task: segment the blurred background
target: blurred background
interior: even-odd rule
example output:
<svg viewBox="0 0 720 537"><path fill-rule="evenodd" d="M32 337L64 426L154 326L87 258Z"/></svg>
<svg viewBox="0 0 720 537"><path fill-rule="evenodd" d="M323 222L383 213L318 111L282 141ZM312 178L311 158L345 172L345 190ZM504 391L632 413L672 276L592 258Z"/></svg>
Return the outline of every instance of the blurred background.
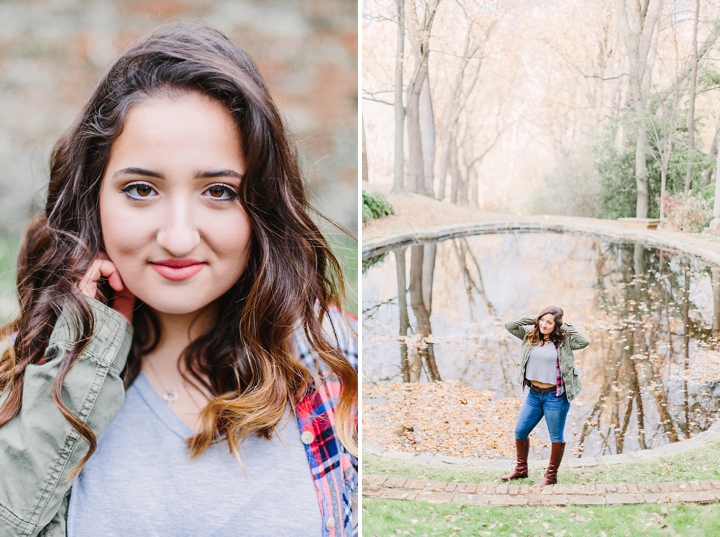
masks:
<svg viewBox="0 0 720 537"><path fill-rule="evenodd" d="M214 24L252 55L272 89L277 102L295 138L314 206L357 235L357 37L357 2L353 0L160 0L0 0L0 322L8 321L17 310L14 286L14 267L21 234L30 219L43 209L49 175L49 155L56 140L70 125L101 76L118 55L138 37L162 22L192 17ZM347 269L349 310L357 314L357 242L326 225L322 226Z"/></svg>

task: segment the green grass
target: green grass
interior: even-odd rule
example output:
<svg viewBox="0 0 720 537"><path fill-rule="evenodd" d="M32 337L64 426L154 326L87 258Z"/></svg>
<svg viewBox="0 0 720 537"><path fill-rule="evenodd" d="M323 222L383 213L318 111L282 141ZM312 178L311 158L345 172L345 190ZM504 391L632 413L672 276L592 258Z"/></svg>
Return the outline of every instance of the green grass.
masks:
<svg viewBox="0 0 720 537"><path fill-rule="evenodd" d="M567 507L502 507L462 506L455 504L429 504L425 502L371 499L367 498L362 501L363 537L387 537L399 535L430 536L473 536L486 535L515 537L554 536L572 537L579 536L605 537L622 536L711 536L720 535L720 504L704 505L675 504L661 505L594 506L590 507L575 506Z"/></svg>
<svg viewBox="0 0 720 537"><path fill-rule="evenodd" d="M709 536L720 535L720 504L702 505L668 504L664 506L651 504L583 507L501 507L463 506L455 504L430 504L419 501L401 501L363 498L363 537L401 535L418 535L469 536L488 535L525 537L530 536L659 536L678 535ZM644 483L720 479L720 442L714 442L690 451L645 461L625 463L606 467L560 469L558 483L566 484ZM500 483L500 471L480 469L435 467L365 455L363 459L363 474L461 483ZM514 481L518 484L536 484L545 470L532 470L528 479Z"/></svg>
<svg viewBox="0 0 720 537"><path fill-rule="evenodd" d="M0 238L0 324L4 324L10 320L17 303L15 284L15 278L16 274L15 267L20 244L20 236L6 236Z"/></svg>
<svg viewBox="0 0 720 537"><path fill-rule="evenodd" d="M358 314L358 242L345 234L332 232L326 232L326 236L333 252L342 264L345 275L346 283L345 289L347 302L346 306L348 311L357 316Z"/></svg>
<svg viewBox="0 0 720 537"><path fill-rule="evenodd" d="M558 476L560 484L585 484L669 482L710 479L720 479L720 442L713 442L696 449L674 455L636 462L630 462L611 466L578 468L560 468ZM483 469L438 467L386 459L371 455L363 455L363 474L422 479L432 481L467 483L486 483L499 482L500 471ZM529 479L515 481L518 484L531 484L537 482L543 474L544 469L531 470Z"/></svg>

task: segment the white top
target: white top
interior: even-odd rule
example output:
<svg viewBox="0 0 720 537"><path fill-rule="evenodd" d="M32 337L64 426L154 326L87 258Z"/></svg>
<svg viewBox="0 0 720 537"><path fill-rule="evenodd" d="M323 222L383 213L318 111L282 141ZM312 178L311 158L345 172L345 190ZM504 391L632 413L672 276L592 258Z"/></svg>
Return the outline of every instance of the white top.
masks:
<svg viewBox="0 0 720 537"><path fill-rule="evenodd" d="M543 383L556 385L557 379L557 372L556 368L557 356L557 350L555 346L551 341L542 345L538 344L532 350L527 362L525 375L528 380L532 380Z"/></svg>

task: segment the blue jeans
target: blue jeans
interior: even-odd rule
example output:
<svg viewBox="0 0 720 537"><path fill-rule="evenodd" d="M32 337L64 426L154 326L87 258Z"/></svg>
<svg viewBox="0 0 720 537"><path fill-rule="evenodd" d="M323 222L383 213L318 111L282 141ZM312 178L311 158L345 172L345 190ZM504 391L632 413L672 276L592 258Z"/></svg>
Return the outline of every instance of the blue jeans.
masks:
<svg viewBox="0 0 720 537"><path fill-rule="evenodd" d="M538 393L530 389L518 416L515 428L515 438L521 440L527 439L544 415L552 443L564 442L564 431L566 420L570 405L565 393L558 397L554 392Z"/></svg>

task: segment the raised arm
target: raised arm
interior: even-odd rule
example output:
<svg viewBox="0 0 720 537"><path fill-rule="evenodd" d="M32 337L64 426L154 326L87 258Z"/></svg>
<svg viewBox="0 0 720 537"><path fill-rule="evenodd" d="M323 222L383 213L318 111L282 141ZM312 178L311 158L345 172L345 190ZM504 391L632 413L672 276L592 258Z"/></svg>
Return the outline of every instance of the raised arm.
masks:
<svg viewBox="0 0 720 537"><path fill-rule="evenodd" d="M511 334L520 339L524 339L528 331L525 327L534 325L535 321L535 318L530 316L521 316L513 319L505 323L505 327Z"/></svg>
<svg viewBox="0 0 720 537"><path fill-rule="evenodd" d="M572 324L565 323L560 327L561 331L566 333L572 350L576 350L583 349L589 345L590 341L588 337L583 333L576 329Z"/></svg>
<svg viewBox="0 0 720 537"><path fill-rule="evenodd" d="M0 535L19 535L36 536L52 522L54 530L43 534L65 535L64 522L57 514L66 507L65 497L72 484L67 477L88 451L88 445L64 417L51 397L51 385L58 372L62 357L71 349L75 338L65 311L55 325L45 354L46 364L29 365L25 371L21 409L15 417L0 428ZM84 351L64 381L62 395L64 404L91 429L99 440L119 412L124 402L125 392L120 374L125 365L132 341L132 326L115 311L88 297L94 314L95 330ZM0 404L6 400L10 389L0 395Z"/></svg>

